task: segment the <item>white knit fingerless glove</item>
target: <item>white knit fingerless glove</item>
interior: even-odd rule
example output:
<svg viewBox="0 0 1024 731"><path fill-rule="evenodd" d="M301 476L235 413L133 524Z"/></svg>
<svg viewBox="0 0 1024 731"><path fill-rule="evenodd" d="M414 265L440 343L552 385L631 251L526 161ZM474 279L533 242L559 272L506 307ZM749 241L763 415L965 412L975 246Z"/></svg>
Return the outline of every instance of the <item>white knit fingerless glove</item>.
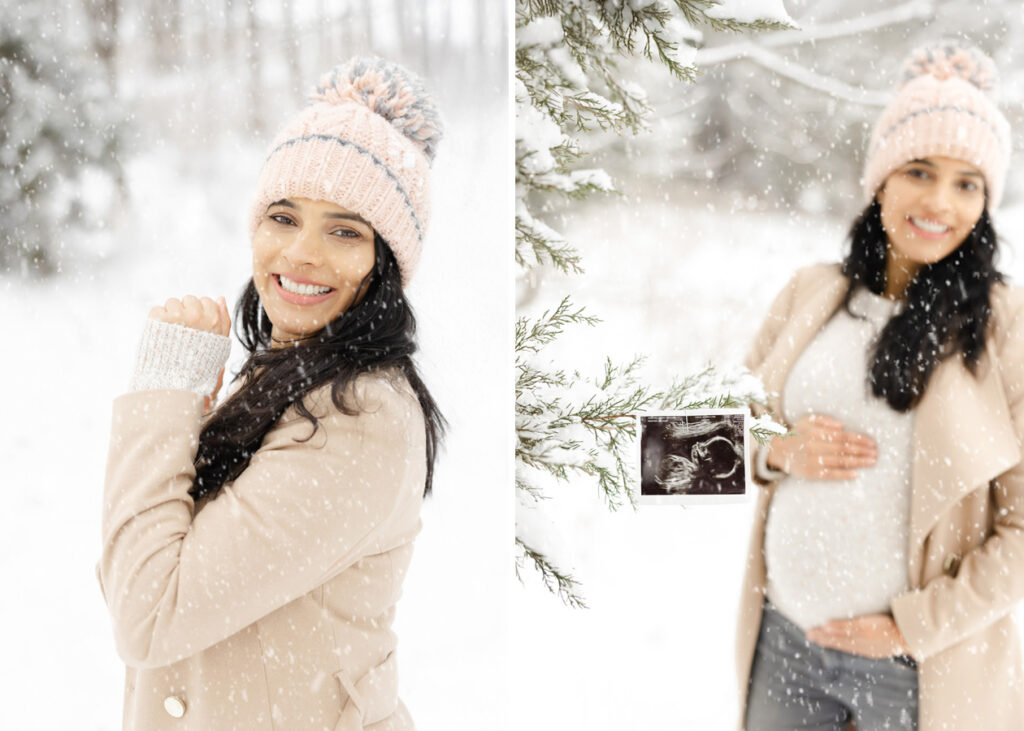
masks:
<svg viewBox="0 0 1024 731"><path fill-rule="evenodd" d="M132 391L163 389L180 389L192 391L202 396L210 395L215 387L219 373L226 363L230 350L230 338L222 335L147 318L137 352L135 368L130 387Z"/></svg>

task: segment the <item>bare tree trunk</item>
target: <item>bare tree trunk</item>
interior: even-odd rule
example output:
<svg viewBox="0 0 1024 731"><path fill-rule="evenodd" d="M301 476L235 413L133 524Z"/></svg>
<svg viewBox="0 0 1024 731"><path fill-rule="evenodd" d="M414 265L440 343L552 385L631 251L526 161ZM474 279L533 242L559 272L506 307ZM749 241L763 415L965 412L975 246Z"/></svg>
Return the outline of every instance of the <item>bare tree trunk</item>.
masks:
<svg viewBox="0 0 1024 731"><path fill-rule="evenodd" d="M334 48L332 45L332 55L338 58L332 59L332 63L337 63L346 58L356 54L353 45L353 36L352 27L355 15L353 11L350 3L346 3L340 18L337 18L337 26L340 30L338 37L340 48Z"/></svg>
<svg viewBox="0 0 1024 731"><path fill-rule="evenodd" d="M231 58L234 52L236 37L235 38L234 0L223 0L223 13L224 33L223 44L226 58Z"/></svg>
<svg viewBox="0 0 1024 731"><path fill-rule="evenodd" d="M399 46L399 57L409 52L408 24L406 15L408 2L401 0L394 0L393 5L393 10L395 18L396 33Z"/></svg>
<svg viewBox="0 0 1024 731"><path fill-rule="evenodd" d="M373 21L373 3L369 0L362 0L362 19L365 32L365 37L367 44L366 51L372 53L375 49Z"/></svg>
<svg viewBox="0 0 1024 731"><path fill-rule="evenodd" d="M424 0L407 0L407 6L409 10L416 38L416 52L420 68L425 76L429 76L430 61L429 56L429 21Z"/></svg>
<svg viewBox="0 0 1024 731"><path fill-rule="evenodd" d="M250 127L254 133L261 136L264 132L264 123L260 102L264 95L262 91L262 52L260 46L260 31L254 3L250 1L246 3L247 28L246 37L246 59L249 72L249 93Z"/></svg>
<svg viewBox="0 0 1024 731"><path fill-rule="evenodd" d="M331 67L335 63L330 46L331 40L330 36L332 29L332 24L328 18L324 0L317 0L314 22L317 32L317 43L316 68L321 71Z"/></svg>
<svg viewBox="0 0 1024 731"><path fill-rule="evenodd" d="M286 63L288 68L290 93L297 103L301 104L305 87L301 66L300 51L296 30L294 15L294 5L293 0L282 0L282 30L283 36L282 43Z"/></svg>
<svg viewBox="0 0 1024 731"><path fill-rule="evenodd" d="M144 11L148 33L153 42L152 48L154 53L155 67L160 70L167 70L172 68L180 61L182 44L181 31L181 14L182 10L180 0L151 0Z"/></svg>
<svg viewBox="0 0 1024 731"><path fill-rule="evenodd" d="M111 93L117 95L117 32L120 15L120 7L119 0L85 0L84 5L85 11L91 25L91 33L94 50L104 67Z"/></svg>

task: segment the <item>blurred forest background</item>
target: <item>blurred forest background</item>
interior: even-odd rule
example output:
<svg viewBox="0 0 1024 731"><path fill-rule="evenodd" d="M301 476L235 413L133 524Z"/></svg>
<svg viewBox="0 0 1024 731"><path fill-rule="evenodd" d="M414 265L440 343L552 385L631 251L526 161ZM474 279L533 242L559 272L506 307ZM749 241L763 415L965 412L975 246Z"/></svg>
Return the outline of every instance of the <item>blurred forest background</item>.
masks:
<svg viewBox="0 0 1024 731"><path fill-rule="evenodd" d="M750 298L763 287L768 301L798 265L842 257L847 229L864 205L859 181L871 128L898 83L905 57L917 47L944 38L974 45L992 57L1000 74L995 98L1011 124L1014 153L1003 202L992 218L1000 235L1000 266L1011 275L1024 272L1024 261L1015 247L1024 223L1024 177L1018 157L1024 149L1024 16L1018 2L965 0L783 0L784 8L800 30L739 34L708 29L690 30L679 60L694 64L700 73L694 84L672 78L658 63L623 57L617 69L618 79L642 90L652 111L637 134L597 131L581 137L582 167L605 170L618 193L591 195L582 201L555 197L545 203L546 220L580 250L586 275L573 278L550 272L519 283L518 302L524 313L535 315L559 302L544 293L572 291L574 304L586 306L605 321L600 337L617 345L619 354L649 353L647 377L659 383L701 368L708 362L740 363L748 343L744 333L721 327L717 317L698 314L718 308L738 316L751 311L751 336L764 304ZM578 364L592 353L576 344L565 349L566 366Z"/></svg>
<svg viewBox="0 0 1024 731"><path fill-rule="evenodd" d="M685 189L693 203L715 202L733 209L768 210L846 217L856 214L860 205L859 177L871 127L898 82L902 61L914 47L945 37L960 39L978 47L992 57L1000 73L999 103L1014 129L1014 149L1024 148L1024 14L1018 1L912 0L901 2L888 0L786 0L784 6L801 30L743 36L711 31L704 33L691 60L703 72L696 85L673 80L651 63L623 62L622 74L645 88L654 111L649 130L634 137L594 136L591 148L624 192L641 197ZM1005 201L1014 205L1024 192L1012 174Z"/></svg>
<svg viewBox="0 0 1024 731"><path fill-rule="evenodd" d="M132 157L165 145L180 151L181 173L208 180L210 167L224 163L217 150L265 140L280 122L282 111L298 108L321 73L349 57L372 52L400 62L432 82L429 88L443 100L470 103L467 92L497 94L495 70L505 67L505 59L492 51L504 43L509 29L505 3L466 0L104 0L12 2L0 1L0 204L9 214L0 241L0 270L28 275L57 273L85 254L106 254L115 249L119 215L133 195L125 170ZM69 245L68 229L75 234L75 246Z"/></svg>

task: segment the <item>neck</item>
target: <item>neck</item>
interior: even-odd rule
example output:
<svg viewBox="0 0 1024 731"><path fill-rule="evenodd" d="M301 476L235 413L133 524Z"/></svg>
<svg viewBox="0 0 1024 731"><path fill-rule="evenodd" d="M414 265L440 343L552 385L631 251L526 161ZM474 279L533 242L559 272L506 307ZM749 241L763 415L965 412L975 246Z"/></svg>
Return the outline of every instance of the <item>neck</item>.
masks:
<svg viewBox="0 0 1024 731"><path fill-rule="evenodd" d="M891 244L887 248L886 275L886 286L883 294L887 299L900 300L904 299L907 288L921 266L893 253Z"/></svg>

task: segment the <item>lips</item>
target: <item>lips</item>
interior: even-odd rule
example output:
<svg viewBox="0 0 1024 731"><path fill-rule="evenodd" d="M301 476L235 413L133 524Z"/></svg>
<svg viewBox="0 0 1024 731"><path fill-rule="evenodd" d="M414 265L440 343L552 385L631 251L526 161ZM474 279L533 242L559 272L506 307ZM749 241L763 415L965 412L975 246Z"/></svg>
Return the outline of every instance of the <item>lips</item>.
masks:
<svg viewBox="0 0 1024 731"><path fill-rule="evenodd" d="M907 216L907 220L913 230L920 235L926 238L936 239L944 236L951 231L952 228L940 222L931 220L926 218L921 218L913 216Z"/></svg>
<svg viewBox="0 0 1024 731"><path fill-rule="evenodd" d="M318 304L330 298L336 292L333 288L303 279L295 277L291 277L281 274L272 274L270 278L275 291L281 299L289 303L299 305L313 305Z"/></svg>

